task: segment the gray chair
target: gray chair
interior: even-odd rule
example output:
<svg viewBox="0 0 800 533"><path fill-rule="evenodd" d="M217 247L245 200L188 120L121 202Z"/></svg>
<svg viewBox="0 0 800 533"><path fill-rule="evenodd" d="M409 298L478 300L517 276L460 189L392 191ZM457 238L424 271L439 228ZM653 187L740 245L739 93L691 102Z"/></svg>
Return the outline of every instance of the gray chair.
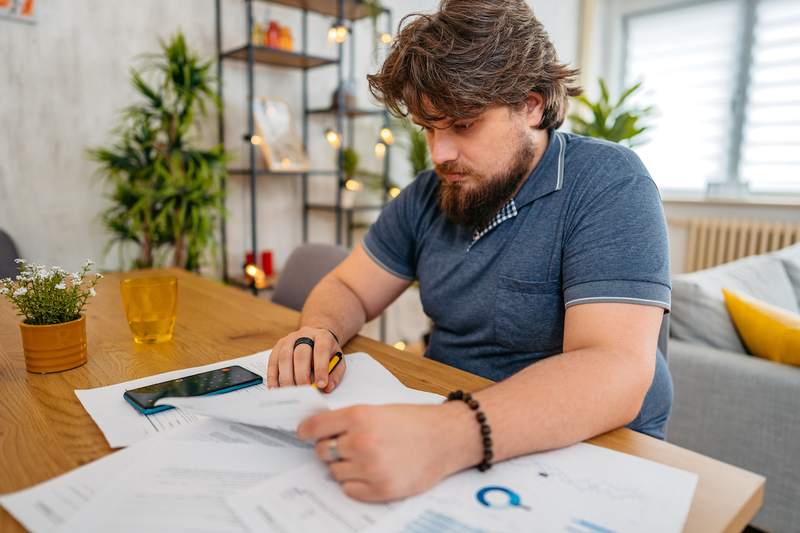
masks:
<svg viewBox="0 0 800 533"><path fill-rule="evenodd" d="M14 261L14 260L20 257L18 250L14 242L8 234L2 230L0 230L0 278L13 277L17 274L17 266Z"/></svg>
<svg viewBox="0 0 800 533"><path fill-rule="evenodd" d="M290 308L300 312L308 295L317 283L349 255L349 251L343 248L331 245L319 244L306 244L295 249L289 257L276 285L272 298L273 302Z"/></svg>

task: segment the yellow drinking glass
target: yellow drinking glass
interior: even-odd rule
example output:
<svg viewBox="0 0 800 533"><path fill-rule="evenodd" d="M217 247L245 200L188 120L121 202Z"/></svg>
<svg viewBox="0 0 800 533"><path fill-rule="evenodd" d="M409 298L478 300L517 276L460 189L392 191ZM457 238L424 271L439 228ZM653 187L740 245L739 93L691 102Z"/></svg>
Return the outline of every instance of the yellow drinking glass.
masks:
<svg viewBox="0 0 800 533"><path fill-rule="evenodd" d="M121 280L121 290L123 303L129 325L134 337L135 342L142 344L168 342L172 337L176 317L177 295L177 279L173 276L149 276L128 278Z"/></svg>

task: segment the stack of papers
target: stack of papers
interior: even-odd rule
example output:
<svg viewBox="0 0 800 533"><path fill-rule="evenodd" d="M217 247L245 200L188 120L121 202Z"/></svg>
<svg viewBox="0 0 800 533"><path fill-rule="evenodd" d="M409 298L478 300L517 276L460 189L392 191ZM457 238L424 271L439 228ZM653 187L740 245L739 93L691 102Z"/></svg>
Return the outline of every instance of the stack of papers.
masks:
<svg viewBox="0 0 800 533"><path fill-rule="evenodd" d="M697 481L696 475L624 454L585 444L505 461L484 474L473 470L458 473L422 495L391 504L366 504L346 497L313 452L313 444L296 439L296 424L313 413L359 404L439 403L441 396L409 389L367 354L348 354L345 378L331 395L322 395L310 386L270 390L260 385L217 396L160 400L177 408L152 415L139 414L121 397L125 390L238 363L263 376L269 351L250 356L75 393L113 447L127 447L63 475L20 492L0 496L0 503L30 531L141 531L244 532L248 531L405 532L504 532L529 530L583 532L680 531L686 518Z"/></svg>

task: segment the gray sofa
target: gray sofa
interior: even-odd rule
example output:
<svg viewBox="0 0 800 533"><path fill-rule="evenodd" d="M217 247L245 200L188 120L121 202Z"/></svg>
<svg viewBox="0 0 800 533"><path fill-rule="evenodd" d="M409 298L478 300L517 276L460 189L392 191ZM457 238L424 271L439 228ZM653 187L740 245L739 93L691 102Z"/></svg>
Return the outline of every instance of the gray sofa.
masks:
<svg viewBox="0 0 800 533"><path fill-rule="evenodd" d="M738 290L796 313L800 312L800 243L775 253L750 257L699 272L674 276L673 283L669 352L669 363L676 393L666 439L678 445L763 475L767 478L764 505L752 523L757 527L772 532L800 532L800 367L782 365L748 355L726 311L721 291L722 287Z"/></svg>

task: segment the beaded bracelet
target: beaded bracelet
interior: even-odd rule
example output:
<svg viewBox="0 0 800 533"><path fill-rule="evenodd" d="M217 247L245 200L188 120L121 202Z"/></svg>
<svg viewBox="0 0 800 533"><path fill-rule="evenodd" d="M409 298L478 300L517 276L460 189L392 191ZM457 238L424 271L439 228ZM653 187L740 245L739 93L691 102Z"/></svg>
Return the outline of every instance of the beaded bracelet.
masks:
<svg viewBox="0 0 800 533"><path fill-rule="evenodd" d="M481 411L478 401L473 398L470 393L464 393L461 389L448 394L447 401L459 400L465 402L471 410L475 411L475 417L480 426L480 430L483 447L483 460L477 465L477 469L482 472L486 471L492 466L490 461L493 457L491 433L491 429L487 422L486 415Z"/></svg>

